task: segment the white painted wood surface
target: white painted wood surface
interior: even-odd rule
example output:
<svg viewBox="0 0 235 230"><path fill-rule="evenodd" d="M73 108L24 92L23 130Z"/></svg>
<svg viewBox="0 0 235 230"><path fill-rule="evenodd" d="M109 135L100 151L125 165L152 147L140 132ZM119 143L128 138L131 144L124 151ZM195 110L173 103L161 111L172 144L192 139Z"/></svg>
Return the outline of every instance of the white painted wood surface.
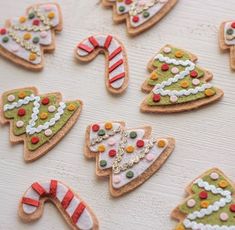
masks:
<svg viewBox="0 0 235 230"><path fill-rule="evenodd" d="M220 168L235 181L234 163L235 159L235 108L235 73L230 72L229 63L229 55L220 53L218 45L218 29L221 22L233 18L235 9L234 0L221 1L217 0L181 0L171 13L158 24L144 34L134 38L129 38L126 33L126 28L124 24L114 25L111 19L111 10L104 9L98 4L98 0L60 0L64 18L64 31L56 37L57 48L53 55L46 55L46 65L43 71L39 73L33 73L20 68L0 57L0 92L18 87L35 85L43 93L54 91L61 91L66 99L81 98L84 102L85 106L81 117L75 126L62 142L46 155L34 163L26 164L23 160L23 145L19 144L14 146L9 143L9 129L8 125L0 127L0 230L28 230L69 229L53 205L47 204L42 219L32 224L23 224L17 216L18 203L26 188L33 182L37 180L47 180L54 178L64 181L82 196L95 211L100 221L100 230L146 230L150 229L159 230L168 230L173 228L176 223L170 219L171 210L183 200L185 186L197 176L209 168L215 166ZM84 160L83 153L84 134L86 126L92 122L101 121L110 119L125 120L128 127L135 127L146 124L151 125L156 136L174 136L177 141L176 150L161 170L144 184L133 192L121 198L113 199L108 193L108 181L104 179L98 179L95 175L95 162ZM150 58L166 43L187 49L198 55L200 65L214 72L213 83L224 90L225 96L221 102L193 112L169 115L160 115L140 114L139 105L145 96L140 90L140 86L147 76L146 65ZM79 41L87 36L98 32L118 35L125 45L128 53L130 72L130 82L128 90L123 96L113 97L106 92L104 81L104 59L101 55L88 65L82 65L76 62L73 57L73 49ZM0 20L2 24L5 19L22 14L27 6L39 1L21 0L1 0L0 13Z"/></svg>

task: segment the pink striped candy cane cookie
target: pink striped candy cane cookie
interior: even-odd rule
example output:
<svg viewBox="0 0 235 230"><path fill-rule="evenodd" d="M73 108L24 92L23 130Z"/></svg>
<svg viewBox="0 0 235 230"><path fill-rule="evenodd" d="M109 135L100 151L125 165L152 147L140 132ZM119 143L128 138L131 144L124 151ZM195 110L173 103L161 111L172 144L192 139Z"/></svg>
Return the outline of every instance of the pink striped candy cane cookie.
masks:
<svg viewBox="0 0 235 230"><path fill-rule="evenodd" d="M95 35L87 38L77 45L75 52L75 57L79 60L85 62L93 60L99 53L104 53L106 57L106 72L105 76L106 86L109 92L115 94L119 94L123 92L127 88L128 84L128 71L127 56L123 44L116 38L110 35Z"/></svg>
<svg viewBox="0 0 235 230"><path fill-rule="evenodd" d="M50 201L55 204L55 205L61 213L70 227L74 230L98 230L99 226L98 221L95 215L92 211L80 197L72 191L69 187L62 183L56 180L51 180L50 182L42 183L35 182L31 186L25 193L20 203L19 208L19 217L26 222L30 222L34 220L38 219L42 216L43 212L44 204L46 201Z"/></svg>

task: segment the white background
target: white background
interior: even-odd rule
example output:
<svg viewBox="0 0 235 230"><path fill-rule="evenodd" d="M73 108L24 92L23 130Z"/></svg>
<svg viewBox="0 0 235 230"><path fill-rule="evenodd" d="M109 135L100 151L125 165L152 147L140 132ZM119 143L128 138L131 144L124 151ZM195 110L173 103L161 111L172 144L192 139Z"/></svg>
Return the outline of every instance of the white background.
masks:
<svg viewBox="0 0 235 230"><path fill-rule="evenodd" d="M235 138L234 134L235 124L235 74L229 70L229 53L221 54L218 45L218 29L221 22L225 20L233 19L235 9L234 0L180 0L176 7L159 23L145 33L134 38L129 38L126 33L126 28L125 24L113 25L111 10L102 8L97 0L60 0L64 18L64 31L56 37L57 48L53 55L46 55L46 64L44 70L39 73L34 73L18 67L0 57L0 93L10 89L35 85L41 93L59 91L63 93L65 99L82 99L85 105L81 117L69 134L52 150L45 156L33 163L25 164L23 158L23 145L19 144L14 146L9 143L9 125L0 127L0 230L7 230L51 230L70 229L52 204L47 204L42 218L34 224L23 224L17 216L17 209L18 203L25 190L35 181L45 181L55 178L63 181L80 194L93 209L100 221L100 230L146 230L150 229L159 230L170 230L177 224L170 219L171 210L181 202L184 196L184 189L189 182L209 168L216 166L222 169L231 179L235 180L235 169L234 165L235 157ZM95 178L95 162L84 159L83 154L84 135L86 126L93 122L109 120L126 120L128 128L146 124L151 125L155 136L172 136L176 138L177 143L175 151L163 167L155 175L139 188L125 196L114 200L108 192L108 180ZM140 91L141 84L147 77L146 65L150 58L166 43L181 47L198 55L200 65L214 72L213 84L223 89L225 93L223 100L215 104L196 111L178 114L166 115L157 115L143 114L139 112L139 105L146 95ZM113 97L106 91L104 81L104 57L101 55L92 62L84 66L74 60L73 51L77 43L85 37L100 32L118 35L126 47L129 59L130 75L130 83L126 93L117 97ZM26 7L39 1L21 0L0 0L0 20L2 24L6 18L22 15Z"/></svg>

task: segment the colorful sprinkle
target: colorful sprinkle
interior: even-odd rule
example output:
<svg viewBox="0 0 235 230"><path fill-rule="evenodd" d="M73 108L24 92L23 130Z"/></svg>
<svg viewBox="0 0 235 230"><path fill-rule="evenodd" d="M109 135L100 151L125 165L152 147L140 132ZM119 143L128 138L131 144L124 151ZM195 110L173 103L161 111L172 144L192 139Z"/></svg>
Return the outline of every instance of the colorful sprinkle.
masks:
<svg viewBox="0 0 235 230"><path fill-rule="evenodd" d="M152 72L152 73L150 77L151 80L157 80L158 78L158 74L156 72Z"/></svg>
<svg viewBox="0 0 235 230"><path fill-rule="evenodd" d="M209 201L205 200L200 202L200 207L203 208L207 208L209 205Z"/></svg>
<svg viewBox="0 0 235 230"><path fill-rule="evenodd" d="M205 91L205 95L209 97L215 95L216 94L215 90L211 89L206 89Z"/></svg>
<svg viewBox="0 0 235 230"><path fill-rule="evenodd" d="M35 19L34 21L33 19L32 25L37 26L41 25L40 24L40 20L39 19Z"/></svg>
<svg viewBox="0 0 235 230"><path fill-rule="evenodd" d="M35 136L34 135L31 139L31 143L33 144L37 144L40 140L39 137Z"/></svg>
<svg viewBox="0 0 235 230"><path fill-rule="evenodd" d="M93 124L95 125L92 125L92 131L94 132L98 132L100 128L101 127L97 124Z"/></svg>
<svg viewBox="0 0 235 230"><path fill-rule="evenodd" d="M44 135L48 137L51 136L53 133L51 129L46 129L48 130L45 130L44 134L46 134Z"/></svg>
<svg viewBox="0 0 235 230"><path fill-rule="evenodd" d="M125 11L125 7L124 6L120 6L118 10L120 11L118 12L124 12Z"/></svg>
<svg viewBox="0 0 235 230"><path fill-rule="evenodd" d="M165 140L159 140L157 144L159 148L163 148L167 145L166 144Z"/></svg>
<svg viewBox="0 0 235 230"><path fill-rule="evenodd" d="M18 94L18 98L20 99L24 99L26 97L26 93L24 91L20 91Z"/></svg>
<svg viewBox="0 0 235 230"><path fill-rule="evenodd" d="M150 162L153 161L154 157L155 157L154 154L148 153L150 154L148 154L145 156L146 160Z"/></svg>
<svg viewBox="0 0 235 230"><path fill-rule="evenodd" d="M48 105L50 103L50 99L48 97L44 97L41 101L42 104L44 105Z"/></svg>
<svg viewBox="0 0 235 230"><path fill-rule="evenodd" d="M199 194L199 198L202 199L207 199L208 197L208 193L205 191L201 191Z"/></svg>
<svg viewBox="0 0 235 230"><path fill-rule="evenodd" d="M133 153L134 151L134 147L132 146L127 146L126 148L126 152L129 153Z"/></svg>
<svg viewBox="0 0 235 230"><path fill-rule="evenodd" d="M37 59L37 55L34 53L30 53L29 58L30 61L35 61Z"/></svg>
<svg viewBox="0 0 235 230"><path fill-rule="evenodd" d="M98 131L98 136L103 136L107 133L104 132L106 131L102 129Z"/></svg>
<svg viewBox="0 0 235 230"><path fill-rule="evenodd" d="M48 118L48 114L46 112L42 112L39 116L41 120L46 120Z"/></svg>
<svg viewBox="0 0 235 230"><path fill-rule="evenodd" d="M163 52L167 54L171 53L172 49L171 48L167 46L168 47L164 47Z"/></svg>
<svg viewBox="0 0 235 230"><path fill-rule="evenodd" d="M218 185L219 185L219 187L223 188L223 189L227 187L229 185L227 181L225 180L221 180Z"/></svg>
<svg viewBox="0 0 235 230"><path fill-rule="evenodd" d="M24 122L20 120L16 122L16 127L18 128L22 128L24 126Z"/></svg>
<svg viewBox="0 0 235 230"><path fill-rule="evenodd" d="M109 138L107 142L109 146L114 146L116 144L116 140L113 138Z"/></svg>
<svg viewBox="0 0 235 230"><path fill-rule="evenodd" d="M12 44L11 47L11 51L15 53L19 51L20 47L20 46L16 44Z"/></svg>
<svg viewBox="0 0 235 230"><path fill-rule="evenodd" d="M121 177L119 175L115 175L114 177L113 175L113 183L116 184L120 183L121 181Z"/></svg>
<svg viewBox="0 0 235 230"><path fill-rule="evenodd" d="M164 71L168 71L169 69L169 65L165 63L163 65L162 63L161 70Z"/></svg>
<svg viewBox="0 0 235 230"><path fill-rule="evenodd" d="M229 218L228 214L224 212L223 211L220 215L220 220L224 221L224 222L228 220Z"/></svg>
<svg viewBox="0 0 235 230"><path fill-rule="evenodd" d="M102 153L105 152L106 149L104 145L99 145L98 148L98 152Z"/></svg>
<svg viewBox="0 0 235 230"><path fill-rule="evenodd" d="M177 67L173 67L171 70L172 73L175 74L179 73L179 69Z"/></svg>
<svg viewBox="0 0 235 230"><path fill-rule="evenodd" d="M55 112L56 108L56 107L52 105L48 107L48 112L52 113Z"/></svg>
<svg viewBox="0 0 235 230"><path fill-rule="evenodd" d="M19 22L22 23L26 22L26 17L22 16L19 18Z"/></svg>
<svg viewBox="0 0 235 230"><path fill-rule="evenodd" d="M134 177L134 173L131 171L129 171L126 173L126 177L129 179L130 179Z"/></svg>
<svg viewBox="0 0 235 230"><path fill-rule="evenodd" d="M22 117L26 115L26 110L24 108L20 108L17 113L18 115L18 116Z"/></svg>
<svg viewBox="0 0 235 230"><path fill-rule="evenodd" d="M2 40L5 44L6 43L9 41L9 37L6 36L2 38Z"/></svg>
<svg viewBox="0 0 235 230"><path fill-rule="evenodd" d="M180 85L182 88L188 88L189 86L189 82L185 80L181 82Z"/></svg>
<svg viewBox="0 0 235 230"><path fill-rule="evenodd" d="M234 21L231 25L231 27L235 29L235 23Z"/></svg>
<svg viewBox="0 0 235 230"><path fill-rule="evenodd" d="M179 224L178 224L175 230L185 230L185 228L181 223Z"/></svg>
<svg viewBox="0 0 235 230"><path fill-rule="evenodd" d="M30 33L25 33L23 37L24 40L30 40L32 36Z"/></svg>
<svg viewBox="0 0 235 230"><path fill-rule="evenodd" d="M213 171L210 175L210 177L212 180L216 180L220 178L219 177L218 173L214 172Z"/></svg>
<svg viewBox="0 0 235 230"><path fill-rule="evenodd" d="M229 35L233 35L233 29L229 28L230 29L227 29L226 33Z"/></svg>
<svg viewBox="0 0 235 230"><path fill-rule="evenodd" d="M192 82L193 85L196 86L200 84L200 80L198 79L193 79Z"/></svg>
<svg viewBox="0 0 235 230"><path fill-rule="evenodd" d="M146 18L147 18L151 15L150 14L148 11L144 11L143 13L143 17Z"/></svg>
<svg viewBox="0 0 235 230"><path fill-rule="evenodd" d="M109 156L111 157L115 157L117 153L115 149L111 149L109 152Z"/></svg>
<svg viewBox="0 0 235 230"><path fill-rule="evenodd" d="M105 122L105 128L106 130L110 130L114 127L113 126L111 122L107 122L106 124Z"/></svg>
<svg viewBox="0 0 235 230"><path fill-rule="evenodd" d="M36 15L32 12L30 13L29 13L28 17L29 19L33 19L35 16Z"/></svg>
<svg viewBox="0 0 235 230"><path fill-rule="evenodd" d="M192 208L196 205L196 201L193 199L189 199L186 204L188 204L186 205L190 208Z"/></svg>
<svg viewBox="0 0 235 230"><path fill-rule="evenodd" d="M49 34L45 31L41 31L43 32L40 32L40 37L42 38L46 38L48 35Z"/></svg>
<svg viewBox="0 0 235 230"><path fill-rule="evenodd" d="M178 58L182 58L184 55L185 54L181 51L176 51L175 53L175 57Z"/></svg>
<svg viewBox="0 0 235 230"><path fill-rule="evenodd" d="M144 147L145 143L143 140L139 140L136 142L136 146L139 148L140 148Z"/></svg>
<svg viewBox="0 0 235 230"><path fill-rule="evenodd" d="M48 17L51 21L55 16L55 13L54 12L50 12L49 14L48 12Z"/></svg>
<svg viewBox="0 0 235 230"><path fill-rule="evenodd" d="M35 44L39 43L40 39L39 37L34 37L33 40L34 45Z"/></svg>
<svg viewBox="0 0 235 230"><path fill-rule="evenodd" d="M105 160L101 160L100 163L101 168L102 167L106 167L107 165L107 161Z"/></svg>
<svg viewBox="0 0 235 230"><path fill-rule="evenodd" d="M230 210L231 212L235 212L235 204L231 204L230 206Z"/></svg>
<svg viewBox="0 0 235 230"><path fill-rule="evenodd" d="M1 35L5 35L7 32L8 31L4 28L2 28L1 30L0 28L0 33Z"/></svg>
<svg viewBox="0 0 235 230"><path fill-rule="evenodd" d="M13 102L15 100L15 96L13 95L8 95L7 99L8 99L9 102Z"/></svg>
<svg viewBox="0 0 235 230"><path fill-rule="evenodd" d="M190 77L192 78L196 78L198 76L198 72L194 70L190 72Z"/></svg>
<svg viewBox="0 0 235 230"><path fill-rule="evenodd" d="M178 97L174 95L172 95L171 97L170 95L170 100L172 103L176 103L178 101Z"/></svg>
<svg viewBox="0 0 235 230"><path fill-rule="evenodd" d="M77 107L73 104L71 103L67 106L67 110L70 111L74 111L76 108Z"/></svg>
<svg viewBox="0 0 235 230"><path fill-rule="evenodd" d="M152 101L156 103L159 102L161 99L161 95L159 94L153 94L152 100L154 100Z"/></svg>
<svg viewBox="0 0 235 230"><path fill-rule="evenodd" d="M131 131L129 135L131 139L135 139L137 136L137 132L133 131Z"/></svg>
<svg viewBox="0 0 235 230"><path fill-rule="evenodd" d="M133 22L135 23L139 22L139 16L133 16L132 19Z"/></svg>

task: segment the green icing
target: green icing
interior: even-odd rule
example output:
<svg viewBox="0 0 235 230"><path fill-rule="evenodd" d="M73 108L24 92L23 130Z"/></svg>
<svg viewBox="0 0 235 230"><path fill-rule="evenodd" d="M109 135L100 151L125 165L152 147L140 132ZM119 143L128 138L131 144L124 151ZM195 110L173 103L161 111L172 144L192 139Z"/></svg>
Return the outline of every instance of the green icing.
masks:
<svg viewBox="0 0 235 230"><path fill-rule="evenodd" d="M153 86L153 87L157 84L159 84L169 79L170 78L174 77L175 74L171 73L171 71L172 67L176 67L172 64L168 65L170 67L168 71L162 71L161 68L163 62L156 60L152 63L156 69L152 72L154 72L158 75L158 79L153 81L150 77L147 81L148 85ZM171 105L173 104L170 100L170 96L161 96L161 100L158 102L154 102L152 99L153 95L152 91L147 97L146 101L149 106L157 106ZM180 85L182 81L188 81L189 85L189 86L186 90L191 88L193 89L197 87L192 84L193 77L192 79L189 74L188 76L187 76L183 79L164 88L166 90L175 90L179 91L183 89ZM205 92L199 92L199 93L195 95L183 96L179 97L176 103L173 103L175 104L179 104L197 100L207 97L204 93ZM185 52L184 51L184 56L181 58L176 58L174 54L178 51L183 51L181 50L176 48L172 48L172 52L168 54L166 54L162 51L159 53L170 58L174 58L176 59L185 61L190 59L190 55ZM205 74L203 70L196 66L195 70L198 74L197 79L199 79L205 75L203 74ZM185 67L178 65L177 68L178 68L180 72L184 70L186 68ZM202 82L197 86L201 86L206 82ZM216 90L217 89L213 88L212 89L216 91Z"/></svg>
<svg viewBox="0 0 235 230"><path fill-rule="evenodd" d="M232 201L231 203L226 205L225 207L221 208L216 212L214 212L210 215L204 217L200 219L199 218L195 220L198 223L214 225L225 226L235 225L235 213L234 213L229 210L230 208L230 204L231 204L235 201ZM194 212L194 211L198 211L203 208L200 207L200 202L202 201L199 197L199 193L205 189L200 188L195 184L193 184L191 188L194 194L188 199L193 199L196 201L196 205L192 208L188 207L186 202L180 206L179 207L180 212L187 215ZM219 179L217 180L212 180L209 175L205 175L202 179L212 185L214 185L219 188L218 183L218 182L222 180L227 180L223 175L219 175ZM208 198L204 200L209 201L211 205L215 202L221 199L222 197L221 195L215 194L208 192ZM224 222L220 220L220 215L222 212L226 212L228 214L229 218L226 222ZM231 193L235 192L230 184L224 189L231 191Z"/></svg>
<svg viewBox="0 0 235 230"><path fill-rule="evenodd" d="M66 108L64 109L64 113L61 117L59 121L56 122L54 126L48 127L52 130L53 134L52 135L48 137L44 135L44 130L39 133L36 133L32 135L28 135L26 134L27 140L27 148L31 151L33 151L37 149L50 140L67 122L73 115L79 107L80 105L81 104L77 101L71 101L64 104L68 105L71 103L75 105L75 107L76 107L74 111L70 111ZM31 117L33 108L34 106L32 101L28 104L20 107L26 109L26 115L22 117L17 116L17 112L19 108L12 109L5 112L4 113L5 118L10 119L14 119L13 128L13 132L15 136L19 136L26 133L26 128ZM56 100L57 99L56 95L52 94L47 96L51 102L47 105L42 105L41 103L39 114L45 111L48 115L47 119L43 120L39 118L36 122L36 128L40 125L42 125L54 117L55 114L59 105ZM32 136L36 136L39 137L40 141L36 144L32 144L31 141ZM21 128L16 127L16 122L18 121L20 120L24 121L25 125ZM56 108L55 112L51 113L48 112L48 107L53 104ZM17 92L9 93L16 97L15 101L19 101L18 95L19 91L15 91ZM23 90L26 94L26 96L30 96L30 95L35 92L28 90ZM7 99L7 94L3 99L3 103L5 104L9 104L9 103ZM42 98L45 96L39 96Z"/></svg>

